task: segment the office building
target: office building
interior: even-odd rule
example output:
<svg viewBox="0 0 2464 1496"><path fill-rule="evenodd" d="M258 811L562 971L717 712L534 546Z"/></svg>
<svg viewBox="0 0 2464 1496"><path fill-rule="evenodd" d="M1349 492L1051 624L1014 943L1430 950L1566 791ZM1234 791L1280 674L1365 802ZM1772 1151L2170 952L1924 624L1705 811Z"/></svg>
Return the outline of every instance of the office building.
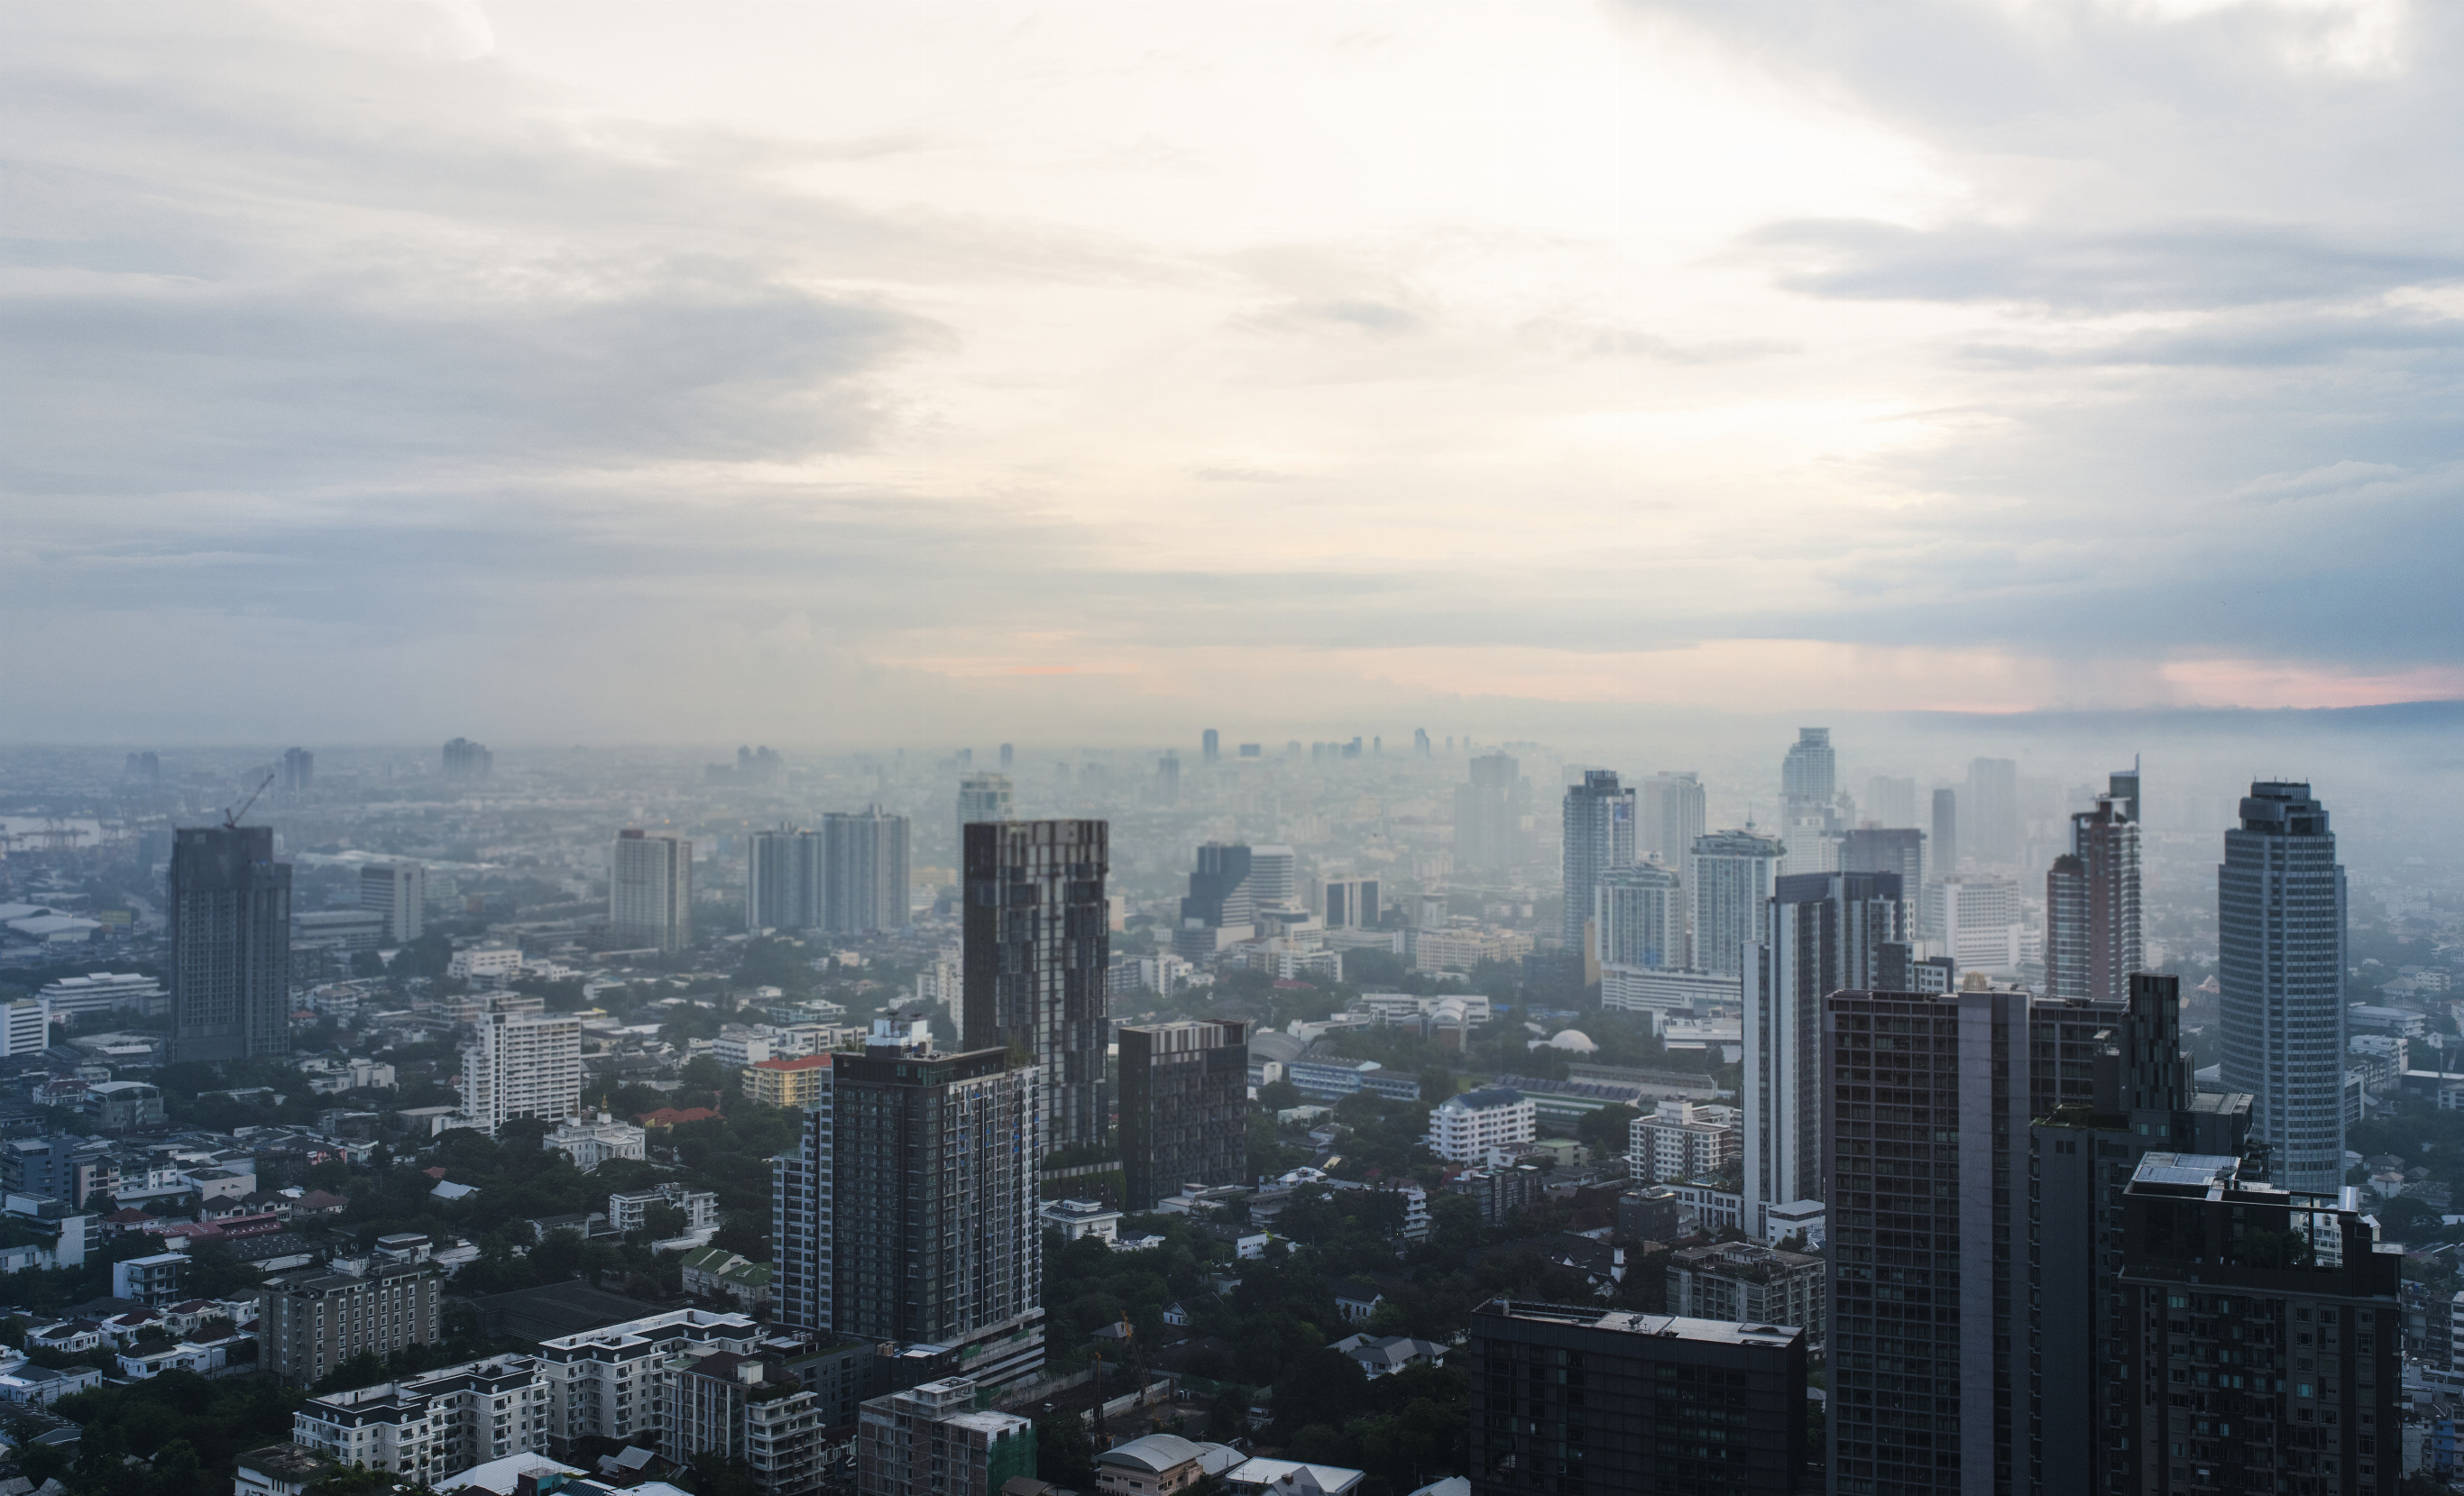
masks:
<svg viewBox="0 0 2464 1496"><path fill-rule="evenodd" d="M314 787L314 753L302 748L294 747L285 751L278 771L277 789L285 795L306 794Z"/></svg>
<svg viewBox="0 0 2464 1496"><path fill-rule="evenodd" d="M1810 1353L1822 1345L1827 1292L1825 1261L1821 1256L1782 1250L1757 1243L1725 1243L1680 1249L1673 1254L1666 1268L1666 1294L1669 1312L1682 1317L1755 1325L1795 1326L1804 1330Z"/></svg>
<svg viewBox="0 0 2464 1496"><path fill-rule="evenodd" d="M1886 828L1915 828L1919 826L1916 781L1912 779L1875 775L1869 780L1863 819L1872 825Z"/></svg>
<svg viewBox="0 0 2464 1496"><path fill-rule="evenodd" d="M2109 794L2098 797L2096 809L2072 816L2069 851L2057 859L2047 873L2045 990L2048 996L2100 1001L2126 1001L2131 975L2145 968L2140 873L2140 827L2129 819L2123 803Z"/></svg>
<svg viewBox="0 0 2464 1496"><path fill-rule="evenodd" d="M1037 1445L1034 1422L1022 1417L977 1406L982 1398L975 1379L960 1377L940 1378L863 1403L856 1456L858 1496L1000 1496L1013 1480L1036 1484Z"/></svg>
<svg viewBox="0 0 2464 1496"><path fill-rule="evenodd" d="M357 1275L313 1267L267 1279L263 1286L258 1337L264 1370L288 1384L313 1384L362 1353L385 1357L414 1346L432 1344L440 1338L440 1297L443 1272L431 1263L374 1265Z"/></svg>
<svg viewBox="0 0 2464 1496"><path fill-rule="evenodd" d="M1201 759L1204 764L1212 765L1219 761L1220 754L1220 737L1217 729L1210 728L1203 731L1201 737Z"/></svg>
<svg viewBox="0 0 2464 1496"><path fill-rule="evenodd" d="M2230 1155L2150 1153L2141 1159L2124 1194L2120 1295L2126 1331L2104 1348L2114 1364L2112 1490L2158 1496L2218 1491L2284 1491L2391 1496L2404 1485L2399 1286L2402 1248L2379 1243L2375 1221L2328 1194L2289 1191L2245 1177L2243 1160Z"/></svg>
<svg viewBox="0 0 2464 1496"><path fill-rule="evenodd" d="M1473 757L1468 766L1469 781L1457 788L1455 798L1455 856L1458 870L1467 876L1499 878L1520 868L1529 857L1532 849L1529 823L1531 796L1529 782L1521 777L1517 760L1507 754Z"/></svg>
<svg viewBox="0 0 2464 1496"><path fill-rule="evenodd" d="M90 1013L125 1009L142 1014L160 1013L167 1000L158 979L136 974L93 973L83 977L62 978L46 984L36 994L37 1000L48 1005L55 1020Z"/></svg>
<svg viewBox="0 0 2464 1496"><path fill-rule="evenodd" d="M290 946L296 957L311 953L354 954L381 950L387 942L386 916L374 909L298 911L292 915Z"/></svg>
<svg viewBox="0 0 2464 1496"><path fill-rule="evenodd" d="M485 746L457 737L443 746L441 757L443 778L450 781L475 782L487 781L493 773L493 755Z"/></svg>
<svg viewBox="0 0 2464 1496"><path fill-rule="evenodd" d="M689 839L628 828L621 830L613 845L610 867L610 928L612 936L624 946L671 952L692 946L693 845Z"/></svg>
<svg viewBox="0 0 2464 1496"><path fill-rule="evenodd" d="M1248 886L1255 910L1297 911L1303 907L1298 897L1297 861L1294 849L1287 846L1262 845L1250 847Z"/></svg>
<svg viewBox="0 0 2464 1496"><path fill-rule="evenodd" d="M819 883L813 924L828 934L871 934L900 931L910 923L909 822L906 817L888 813L877 804L858 813L826 813L820 832Z"/></svg>
<svg viewBox="0 0 2464 1496"><path fill-rule="evenodd" d="M1111 1036L1105 987L1110 947L1108 825L1100 820L1067 820L972 825L966 834L962 1033L968 1049L1020 1047L1041 1067L1046 1139L1054 1149L1098 1146L1106 1141L1109 1108L1104 1067Z"/></svg>
<svg viewBox="0 0 2464 1496"><path fill-rule="evenodd" d="M1245 1022L1205 1021L1123 1026L1117 1030L1120 1135L1125 1208L1140 1212L1188 1185L1237 1185L1251 1182L1247 1168L1248 1057Z"/></svg>
<svg viewBox="0 0 2464 1496"><path fill-rule="evenodd" d="M0 1057L29 1056L41 1053L51 1043L51 1013L39 1000L22 999L0 1005Z"/></svg>
<svg viewBox="0 0 2464 1496"><path fill-rule="evenodd" d="M1697 839L1692 853L1690 883L1692 958L1699 969L1723 976L1739 977L1749 965L1747 950L1765 939L1765 911L1785 848L1779 842L1748 829L1723 831Z"/></svg>
<svg viewBox="0 0 2464 1496"><path fill-rule="evenodd" d="M561 1121L579 1112L583 1069L581 1062L581 1019L567 1014L490 1012L474 1019L474 1040L463 1049L462 1111L473 1126L494 1135L506 1120L523 1116Z"/></svg>
<svg viewBox="0 0 2464 1496"><path fill-rule="evenodd" d="M1983 866L2007 866L2019 860L2020 824L2016 762L2010 759L1979 758L1970 761L1962 801L1965 841L1961 850Z"/></svg>
<svg viewBox="0 0 2464 1496"><path fill-rule="evenodd" d="M1768 933L1744 985L1744 1186L1748 1235L1763 1235L1765 1212L1772 1206L1826 1198L1821 1144L1829 1069L1822 1064L1823 999L1849 988L1899 990L1906 986L1910 951L1899 879L1892 873L1864 872L1781 876L1768 909Z"/></svg>
<svg viewBox="0 0 2464 1496"><path fill-rule="evenodd" d="M1836 755L1828 728L1803 728L1783 760L1781 780L1781 825L1791 828L1800 820L1811 817L1823 823L1827 828L1837 828Z"/></svg>
<svg viewBox="0 0 2464 1496"><path fill-rule="evenodd" d="M1969 873L1931 879L1925 884L1917 928L1925 944L1954 960L1959 969L2007 977L2016 973L2022 956L2023 912L2017 881L1998 874Z"/></svg>
<svg viewBox="0 0 2464 1496"><path fill-rule="evenodd" d="M1621 788L1617 775L1611 771L1586 770L1581 782L1567 789L1562 808L1563 944L1569 954L1585 951L1585 930L1595 910L1599 880L1608 870L1632 865L1635 860L1635 793Z"/></svg>
<svg viewBox="0 0 2464 1496"><path fill-rule="evenodd" d="M2240 804L2240 825L2226 832L2225 860L2218 869L2220 1016L2223 1034L2222 1081L2227 1089L2254 1095L2254 1132L2273 1150L2273 1179L2296 1193L2332 1194L2343 1183L2345 883L2327 812L2303 782L2257 781Z"/></svg>
<svg viewBox="0 0 2464 1496"><path fill-rule="evenodd" d="M1509 1162L1536 1139L1536 1110L1532 1101L1508 1088L1484 1088L1448 1097L1430 1110L1426 1143L1432 1153L1446 1163L1480 1164L1490 1163L1492 1152L1503 1153Z"/></svg>
<svg viewBox="0 0 2464 1496"><path fill-rule="evenodd" d="M1597 882L1593 920L1595 958L1601 964L1658 969L1686 969L1689 952L1686 895L1678 872L1656 863L1608 869Z"/></svg>
<svg viewBox="0 0 2464 1496"><path fill-rule="evenodd" d="M271 826L212 826L177 829L167 887L167 945L171 1015L170 1060L177 1062L289 1056L291 866L275 861Z"/></svg>
<svg viewBox="0 0 2464 1496"><path fill-rule="evenodd" d="M1375 929L1381 921L1380 879L1365 877L1343 877L1324 880L1322 884L1321 913L1324 925L1329 930L1348 928Z"/></svg>
<svg viewBox="0 0 2464 1496"><path fill-rule="evenodd" d="M779 1317L787 1324L891 1345L944 1347L972 1377L993 1387L1034 1375L1043 1365L1042 1264L1039 1203L1043 1069L1031 1065L1011 1068L1004 1046L951 1054L935 1050L922 1018L894 1014L876 1020L862 1055L839 1053L818 1076L818 1091L797 1150L774 1161L774 1295Z"/></svg>
<svg viewBox="0 0 2464 1496"><path fill-rule="evenodd" d="M1939 874L1945 876L1958 872L1961 867L1961 850L1959 837L1958 795L1954 788L1944 787L1933 790L1930 820L1932 863Z"/></svg>
<svg viewBox="0 0 2464 1496"><path fill-rule="evenodd" d="M1173 934L1174 953L1185 960L1200 963L1231 944L1249 938L1254 931L1258 909L1251 889L1251 848L1243 845L1227 845L1208 842L1197 848L1196 867L1189 878L1189 893L1181 899L1179 927Z"/></svg>
<svg viewBox="0 0 2464 1496"><path fill-rule="evenodd" d="M384 938L387 944L398 945L419 938L423 931L426 891L425 867L419 863L403 863L363 865L360 876L360 908L380 913L385 920Z"/></svg>
<svg viewBox="0 0 2464 1496"><path fill-rule="evenodd" d="M1925 833L1911 827L1863 827L1850 828L1841 835L1838 851L1838 870L1849 872L1889 872L1899 876L1903 898L1913 899L1925 883Z"/></svg>
<svg viewBox="0 0 2464 1496"><path fill-rule="evenodd" d="M1696 772L1655 774L1637 786L1639 821L1637 842L1637 860L1655 860L1683 876L1687 872L1687 860L1694 843L1707 831L1705 790Z"/></svg>
<svg viewBox="0 0 2464 1496"><path fill-rule="evenodd" d="M120 1174L112 1144L106 1139L56 1133L0 1142L0 1187L8 1194L55 1199L80 1208L91 1195L112 1195L120 1186Z"/></svg>
<svg viewBox="0 0 2464 1496"><path fill-rule="evenodd" d="M1520 1496L1536 1491L1617 1493L1620 1496L1700 1496L1708 1491L1794 1496L1806 1476L1806 1335L1801 1329L1756 1323L1743 1324L1493 1299L1473 1312L1468 1350L1471 1417L1468 1464L1471 1496Z"/></svg>
<svg viewBox="0 0 2464 1496"><path fill-rule="evenodd" d="M957 843L963 856L966 825L981 823L1007 823L1013 816L1012 782L1008 776L1001 774L976 774L963 777L958 787L957 804Z"/></svg>

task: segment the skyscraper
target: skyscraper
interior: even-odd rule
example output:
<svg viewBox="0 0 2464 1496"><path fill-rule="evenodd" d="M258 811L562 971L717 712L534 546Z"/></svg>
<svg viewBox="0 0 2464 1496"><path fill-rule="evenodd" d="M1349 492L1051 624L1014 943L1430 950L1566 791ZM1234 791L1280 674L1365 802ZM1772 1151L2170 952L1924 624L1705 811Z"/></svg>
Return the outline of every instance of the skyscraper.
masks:
<svg viewBox="0 0 2464 1496"><path fill-rule="evenodd" d="M1201 763L1212 765L1218 761L1220 755L1220 739L1218 730L1213 728L1203 730L1201 743Z"/></svg>
<svg viewBox="0 0 2464 1496"><path fill-rule="evenodd" d="M1816 817L1835 829L1837 823L1837 760L1827 728L1801 728L1798 740L1791 746L1783 760L1781 781L1781 824L1784 831L1805 816Z"/></svg>
<svg viewBox="0 0 2464 1496"><path fill-rule="evenodd" d="M1918 827L1916 781L1912 779L1876 776L1869 779L1864 816L1868 821L1886 828Z"/></svg>
<svg viewBox="0 0 2464 1496"><path fill-rule="evenodd" d="M1939 875L1946 876L1959 872L1961 856L1957 791L1949 786L1933 790L1931 803L1932 862Z"/></svg>
<svg viewBox="0 0 2464 1496"><path fill-rule="evenodd" d="M1824 1196L1821 1140L1829 1071L1822 1065L1823 998L1841 989L1903 990L1909 983L1905 907L1897 874L1882 872L1781 875L1769 904L1767 933L1746 978L1743 1030L1746 1231L1759 1238L1769 1208Z"/></svg>
<svg viewBox="0 0 2464 1496"><path fill-rule="evenodd" d="M493 1136L506 1120L520 1116L559 1120L579 1113L582 1079L580 1018L565 1013L484 1014L474 1022L473 1042L463 1049L462 1111Z"/></svg>
<svg viewBox="0 0 2464 1496"><path fill-rule="evenodd" d="M1166 805L1178 804L1180 762L1176 752L1167 750L1157 761L1156 786L1159 803Z"/></svg>
<svg viewBox="0 0 2464 1496"><path fill-rule="evenodd" d="M1021 1049L1037 1062L1047 1120L1045 1135L1054 1149L1100 1146L1106 1139L1109 1109L1104 1075L1111 1035L1105 987L1109 960L1108 824L1094 819L970 824L964 841L963 1040L969 1049Z"/></svg>
<svg viewBox="0 0 2464 1496"><path fill-rule="evenodd" d="M314 754L308 750L295 747L286 751L281 761L278 787L286 794L303 794L312 790L314 779Z"/></svg>
<svg viewBox="0 0 2464 1496"><path fill-rule="evenodd" d="M998 759L1001 770L1005 774L1011 769L1014 759L1014 745L1004 741L999 747Z"/></svg>
<svg viewBox="0 0 2464 1496"><path fill-rule="evenodd" d="M2345 884L2327 813L2305 782L2256 781L2240 804L2240 826L2226 832L2225 860L2218 869L2220 1016L2223 1032L2222 1080L2227 1089L2254 1095L2254 1133L2274 1151L2274 1179L2294 1192L2331 1195L2343 1184Z"/></svg>
<svg viewBox="0 0 2464 1496"><path fill-rule="evenodd" d="M1248 884L1253 908L1257 910L1287 910L1301 908L1297 895L1297 856L1290 846L1263 845L1250 847Z"/></svg>
<svg viewBox="0 0 2464 1496"><path fill-rule="evenodd" d="M638 828L627 828L619 832L610 853L610 935L627 946L673 952L692 945L692 841L681 837L649 834Z"/></svg>
<svg viewBox="0 0 2464 1496"><path fill-rule="evenodd" d="M784 822L776 828L758 830L749 835L747 846L746 928L754 933L765 930L794 931L809 927L814 920L812 889L819 876L815 862L817 850L811 835Z"/></svg>
<svg viewBox="0 0 2464 1496"><path fill-rule="evenodd" d="M2016 862L2019 856L2020 827L2016 762L2010 759L1978 758L1969 762L1965 796L1965 841L1961 849L1981 864L2005 865Z"/></svg>
<svg viewBox="0 0 2464 1496"><path fill-rule="evenodd" d="M906 817L891 814L876 805L856 813L826 813L820 832L819 885L812 923L827 934L863 934L897 931L910 923L909 824Z"/></svg>
<svg viewBox="0 0 2464 1496"><path fill-rule="evenodd" d="M1248 1068L1245 1023L1240 1021L1206 1021L1122 1026L1118 1031L1121 1152L1126 1210L1153 1210L1156 1201L1186 1184L1228 1185L1251 1183L1246 1167Z"/></svg>
<svg viewBox="0 0 2464 1496"><path fill-rule="evenodd" d="M1530 852L1523 820L1529 811L1529 784L1519 775L1517 759L1500 753L1473 758L1469 765L1469 781L1455 791L1456 866L1466 874L1496 877L1521 865Z"/></svg>
<svg viewBox="0 0 2464 1496"><path fill-rule="evenodd" d="M1578 955L1584 948L1584 930L1594 911L1599 878L1611 869L1631 865L1635 861L1636 800L1632 791L1621 789L1617 776L1612 771L1587 770L1580 784L1568 787L1563 803L1563 939L1567 952Z"/></svg>
<svg viewBox="0 0 2464 1496"><path fill-rule="evenodd" d="M1695 841L1706 831L1705 790L1696 772L1656 774L1638 786L1639 827L1637 840L1638 860L1654 858L1683 877L1688 873L1687 859Z"/></svg>
<svg viewBox="0 0 2464 1496"><path fill-rule="evenodd" d="M1011 1067L1006 1045L952 1053L935 1050L923 1017L893 1012L876 1020L862 1054L838 1053L822 1072L798 1147L774 1161L774 1287L778 1316L788 1325L897 1346L931 1345L953 1351L970 1378L995 1388L1033 1375L1043 1363L1041 1228L1038 1221L1042 1067ZM979 823L969 840L994 843L1021 827Z"/></svg>
<svg viewBox="0 0 2464 1496"><path fill-rule="evenodd" d="M1322 887L1321 915L1326 929L1352 928L1375 928L1381 920L1380 880L1370 877L1349 876L1324 880Z"/></svg>
<svg viewBox="0 0 2464 1496"><path fill-rule="evenodd" d="M167 933L172 1031L168 1056L175 1062L289 1056L291 866L275 861L271 826L182 827L176 830L167 888Z"/></svg>
<svg viewBox="0 0 2464 1496"><path fill-rule="evenodd" d="M443 746L441 757L443 777L450 781L476 782L490 779L493 769L493 755L485 746L457 737Z"/></svg>
<svg viewBox="0 0 2464 1496"><path fill-rule="evenodd" d="M1843 832L1839 849L1839 871L1869 871L1896 873L1900 878L1903 898L1912 902L1924 886L1925 874L1925 833L1912 827L1859 827Z"/></svg>
<svg viewBox="0 0 2464 1496"><path fill-rule="evenodd" d="M1599 964L1663 969L1688 966L1687 911L1685 893L1679 875L1668 868L1648 864L1611 869L1602 876L1596 891L1594 915L1595 957Z"/></svg>
<svg viewBox="0 0 2464 1496"><path fill-rule="evenodd" d="M1193 923L1209 930L1250 926L1253 921L1256 902L1252 889L1252 848L1244 845L1227 845L1209 842L1197 848L1196 867L1189 878L1189 893L1180 900L1180 916L1184 927Z"/></svg>
<svg viewBox="0 0 2464 1496"><path fill-rule="evenodd" d="M395 945L419 938L424 929L425 865L413 862L363 865L360 878L360 907L381 913L385 920L385 938Z"/></svg>
<svg viewBox="0 0 2464 1496"><path fill-rule="evenodd" d="M963 855L966 825L976 823L1005 823L1012 819L1012 785L1008 776L997 774L976 774L963 777L959 783L957 805L957 843Z"/></svg>
<svg viewBox="0 0 2464 1496"><path fill-rule="evenodd" d="M2049 996L2120 1001L2128 996L2131 975L2145 968L2140 867L2140 828L2128 817L2124 803L2108 794L2098 797L2096 809L2072 816L2069 851L2056 859L2047 875L2045 989Z"/></svg>
<svg viewBox="0 0 2464 1496"><path fill-rule="evenodd" d="M1776 840L1748 830L1727 830L1698 838L1691 853L1690 891L1693 961L1699 969L1729 977L1743 973L1749 963L1745 950L1765 938L1765 909L1784 848Z"/></svg>

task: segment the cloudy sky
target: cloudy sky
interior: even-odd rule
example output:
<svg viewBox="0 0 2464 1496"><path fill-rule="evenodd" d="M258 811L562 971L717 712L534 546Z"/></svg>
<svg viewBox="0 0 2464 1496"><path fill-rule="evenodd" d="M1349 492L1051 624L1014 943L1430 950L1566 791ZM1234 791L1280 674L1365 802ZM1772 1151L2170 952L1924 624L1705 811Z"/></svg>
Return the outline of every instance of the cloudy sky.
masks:
<svg viewBox="0 0 2464 1496"><path fill-rule="evenodd" d="M2463 695L2457 375L2464 335L2464 8L2423 4L1892 4L0 7L0 734L23 738L238 737L880 741L980 736L1173 740L1219 716L1269 738L1441 725L1496 735L1529 712L2351 704Z"/></svg>

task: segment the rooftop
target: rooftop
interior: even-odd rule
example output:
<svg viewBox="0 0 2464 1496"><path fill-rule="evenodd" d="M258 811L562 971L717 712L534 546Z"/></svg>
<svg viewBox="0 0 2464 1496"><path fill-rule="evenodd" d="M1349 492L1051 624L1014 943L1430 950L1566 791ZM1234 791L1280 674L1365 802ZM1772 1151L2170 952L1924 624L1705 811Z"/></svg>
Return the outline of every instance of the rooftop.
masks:
<svg viewBox="0 0 2464 1496"><path fill-rule="evenodd" d="M1483 1305L1475 1313L1639 1335L1738 1345L1783 1346L1802 1339L1804 1331L1796 1327L1742 1324L1677 1316L1640 1313L1498 1299Z"/></svg>

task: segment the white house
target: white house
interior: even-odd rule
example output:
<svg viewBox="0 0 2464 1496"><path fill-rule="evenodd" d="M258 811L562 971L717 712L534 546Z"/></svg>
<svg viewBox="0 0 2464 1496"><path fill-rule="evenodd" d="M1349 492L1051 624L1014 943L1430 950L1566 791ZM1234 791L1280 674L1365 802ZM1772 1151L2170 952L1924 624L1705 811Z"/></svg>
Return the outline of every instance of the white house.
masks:
<svg viewBox="0 0 2464 1496"><path fill-rule="evenodd" d="M1493 1150L1514 1150L1536 1139L1535 1104L1516 1090L1491 1087L1450 1097L1431 1111L1427 1142L1433 1154L1444 1161L1469 1164L1485 1161Z"/></svg>

